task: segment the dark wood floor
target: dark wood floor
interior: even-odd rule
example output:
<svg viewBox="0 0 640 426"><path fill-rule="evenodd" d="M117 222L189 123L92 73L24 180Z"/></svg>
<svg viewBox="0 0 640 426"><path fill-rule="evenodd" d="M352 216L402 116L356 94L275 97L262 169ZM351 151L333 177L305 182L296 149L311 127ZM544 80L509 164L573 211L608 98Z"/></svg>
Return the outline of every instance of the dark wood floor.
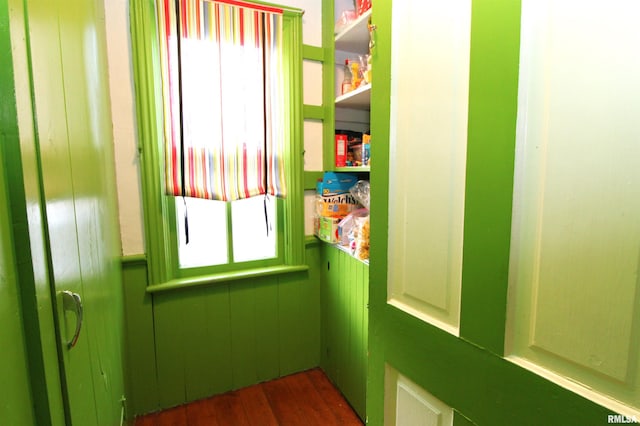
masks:
<svg viewBox="0 0 640 426"><path fill-rule="evenodd" d="M299 426L363 425L361 421L339 392L320 369L314 369L245 388L157 413L137 418L135 426L245 426Z"/></svg>

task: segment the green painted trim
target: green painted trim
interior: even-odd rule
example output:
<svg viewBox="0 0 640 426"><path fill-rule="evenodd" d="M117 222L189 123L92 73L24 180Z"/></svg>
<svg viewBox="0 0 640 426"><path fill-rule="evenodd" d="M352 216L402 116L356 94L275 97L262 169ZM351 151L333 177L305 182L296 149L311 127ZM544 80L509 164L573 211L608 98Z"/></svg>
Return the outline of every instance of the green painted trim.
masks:
<svg viewBox="0 0 640 426"><path fill-rule="evenodd" d="M305 119L320 120L324 120L326 114L324 106L308 105L305 104L303 107L303 115Z"/></svg>
<svg viewBox="0 0 640 426"><path fill-rule="evenodd" d="M123 255L120 259L121 265L125 268L129 266L147 265L147 258L145 254L137 254L135 255Z"/></svg>
<svg viewBox="0 0 640 426"><path fill-rule="evenodd" d="M170 258L171 252L167 227L168 207L164 199L164 190L160 181L163 171L162 164L163 160L161 143L163 133L161 120L155 118L162 117L161 92L159 66L159 57L154 2L149 0L130 0L130 10L132 57L138 136L138 146L140 154L141 186L144 209L144 223L146 247L149 261L148 270L150 284L167 281L170 268L166 259Z"/></svg>
<svg viewBox="0 0 640 426"><path fill-rule="evenodd" d="M323 175L324 171L304 171L304 190L316 190L316 185L318 180L322 180Z"/></svg>
<svg viewBox="0 0 640 426"><path fill-rule="evenodd" d="M303 59L307 60L311 60L321 62L323 62L325 58L325 54L324 49L320 47L303 44L303 48L302 55Z"/></svg>
<svg viewBox="0 0 640 426"><path fill-rule="evenodd" d="M148 286L146 291L149 293L154 293L175 290L204 286L215 284L223 284L230 281L234 281L243 280L251 278L262 277L307 271L310 267L306 265L291 266L287 265L282 265L280 266L270 267L247 270L236 271L225 273L202 276L190 278L184 278L174 279L162 284L156 284Z"/></svg>
<svg viewBox="0 0 640 426"><path fill-rule="evenodd" d="M334 0L322 1L322 41L324 49L325 58L323 62L323 105L326 106L324 118L323 133L323 170L332 170L335 166L334 158L335 124L335 110L334 106L335 100L335 47L334 24Z"/></svg>
<svg viewBox="0 0 640 426"><path fill-rule="evenodd" d="M227 246L228 264L223 266L229 266L230 263L232 266L235 261L234 258L233 242L232 221L232 207L231 203L226 203L225 207L226 228L227 242ZM181 276L178 264L179 262L178 257L178 253L173 257L175 265L174 266L174 272L173 276L176 277ZM177 227L173 226L171 228L172 234L177 231ZM176 234L172 240L177 242L179 239ZM175 247L177 252L177 244L172 245ZM176 216L175 218L177 221L178 219Z"/></svg>
<svg viewBox="0 0 640 426"><path fill-rule="evenodd" d="M372 9L371 21L377 28L374 33L375 46L372 50L372 65L374 72L374 81L371 87L371 108L370 112L371 132L377 142L371 145L371 155L375 162L370 173L371 191L370 205L371 209L369 308L369 365L367 377L367 416L370 424L377 425L384 423L384 397L385 347L382 333L387 297L388 221L389 165L390 101L391 40L392 2L378 2Z"/></svg>
<svg viewBox="0 0 640 426"><path fill-rule="evenodd" d="M520 30L520 1L509 1L491 2L473 2L470 67L469 110L467 157L460 332L461 337L471 341L499 355L503 355L505 327L510 244L519 66Z"/></svg>
<svg viewBox="0 0 640 426"><path fill-rule="evenodd" d="M305 252L303 243L304 229L304 189L303 185L304 163L304 132L303 103L303 69L302 48L303 44L302 25L302 16L298 15L289 19L285 18L283 31L285 35L283 49L286 54L290 54L284 71L288 76L291 83L289 93L284 96L289 102L290 113L288 117L291 141L288 147L287 157L290 165L286 170L288 199L284 206L284 235L285 265L304 265Z"/></svg>
<svg viewBox="0 0 640 426"><path fill-rule="evenodd" d="M29 364L29 378L32 398L31 407L34 411L36 424L63 424L65 417L57 344L58 340L54 318L54 304L51 285L47 278L44 232L41 226L30 229L29 217L34 216L34 223L41 225L42 213L39 161L33 107L34 103L29 22L26 2L19 0L0 0L0 51L8 52L7 59L0 68L0 98L2 102L0 110L0 151L5 150L4 160L0 156L0 173L6 172L10 182L7 208L11 210L14 245L14 251L20 255L17 261L17 270L26 349L26 358ZM34 268L39 268L40 275L34 274ZM32 249L32 241L40 250Z"/></svg>
<svg viewBox="0 0 640 426"><path fill-rule="evenodd" d="M305 238L305 247L310 248L308 247L319 246L320 244L320 240L314 235L306 235Z"/></svg>
<svg viewBox="0 0 640 426"><path fill-rule="evenodd" d="M407 377L478 425L595 425L605 423L610 410L596 404L568 390L489 351L414 318L410 318L403 312L390 306L386 310L386 323L384 327L384 347L377 349L385 351L386 361ZM381 420L372 421L369 411L371 424L383 424Z"/></svg>
<svg viewBox="0 0 640 426"><path fill-rule="evenodd" d="M467 418L462 414L457 411L454 410L454 413L453 426L472 426L476 424L471 421L471 420Z"/></svg>
<svg viewBox="0 0 640 426"><path fill-rule="evenodd" d="M6 144L15 138L4 134L6 124L15 124L15 99L12 92L9 97L5 89L9 86L13 86L13 68L9 57L9 67L3 66L0 70L0 93L4 107L0 111L0 121L3 125L3 130L0 134L0 319L3 323L0 342L3 348L2 361L0 365L1 387L4 401L0 407L0 419L8 424L36 424L40 421L51 424L48 414L48 407L39 407L43 403L47 403L47 395L36 395L32 390L34 380L31 361L29 354L26 331L24 325L26 313L20 302L23 283L19 276L12 218L12 206L8 182L14 182L8 175L3 152ZM4 51L10 52L10 47L6 46L4 30L9 28L5 20L6 6L0 2L0 47Z"/></svg>

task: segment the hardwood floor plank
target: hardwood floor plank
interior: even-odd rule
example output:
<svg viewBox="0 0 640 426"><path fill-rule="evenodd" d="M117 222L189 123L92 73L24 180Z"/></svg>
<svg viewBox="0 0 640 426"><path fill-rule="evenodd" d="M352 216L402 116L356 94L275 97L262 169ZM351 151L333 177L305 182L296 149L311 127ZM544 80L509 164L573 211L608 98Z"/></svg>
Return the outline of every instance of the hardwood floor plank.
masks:
<svg viewBox="0 0 640 426"><path fill-rule="evenodd" d="M322 370L316 369L306 371L195 402L171 409L137 418L134 426L253 426L362 426L363 424L351 407L329 380Z"/></svg>
<svg viewBox="0 0 640 426"><path fill-rule="evenodd" d="M263 383L261 385L279 425L284 426L290 426L305 425L305 418L299 411L296 405L297 397L292 393L290 387L281 379L276 380Z"/></svg>
<svg viewBox="0 0 640 426"><path fill-rule="evenodd" d="M315 425L320 426L339 426L338 421L324 399L320 395L310 380L307 376L307 372L287 376L282 379L289 387L292 393L296 398L294 402L299 410L303 413L309 426Z"/></svg>
<svg viewBox="0 0 640 426"><path fill-rule="evenodd" d="M187 422L189 426L225 426L217 421L213 405L213 398L209 398L187 404L186 406L187 416Z"/></svg>
<svg viewBox="0 0 640 426"><path fill-rule="evenodd" d="M219 424L223 425L246 426L252 426L247 417L242 403L235 392L230 392L210 399L216 418Z"/></svg>
<svg viewBox="0 0 640 426"><path fill-rule="evenodd" d="M363 425L363 423L352 408L349 405L344 398L320 369L314 369L307 372L309 380L313 383L318 392L332 410L333 414L337 417L339 425L346 425L350 426Z"/></svg>
<svg viewBox="0 0 640 426"><path fill-rule="evenodd" d="M157 413L153 413L147 415L136 418L134 422L135 426L156 426L157 424L157 419L158 415Z"/></svg>
<svg viewBox="0 0 640 426"><path fill-rule="evenodd" d="M243 406L248 419L252 425L271 426L278 426L279 424L265 394L261 385L255 385L237 391L237 394Z"/></svg>
<svg viewBox="0 0 640 426"><path fill-rule="evenodd" d="M184 405L163 411L157 415L156 426L182 426L187 425L186 408Z"/></svg>

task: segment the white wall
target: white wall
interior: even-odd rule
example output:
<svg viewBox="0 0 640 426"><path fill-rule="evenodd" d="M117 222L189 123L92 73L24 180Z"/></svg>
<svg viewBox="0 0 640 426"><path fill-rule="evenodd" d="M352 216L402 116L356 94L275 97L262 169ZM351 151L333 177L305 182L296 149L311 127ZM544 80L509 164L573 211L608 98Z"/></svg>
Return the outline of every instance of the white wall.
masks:
<svg viewBox="0 0 640 426"><path fill-rule="evenodd" d="M135 111L134 106L129 21L129 0L110 0L105 2L105 12L113 125L119 209L119 216L123 255L133 255L145 253L139 164L136 137ZM322 46L322 0L282 0L280 4L300 8L305 11L303 18L303 44ZM305 125L305 148L309 154L305 159L305 169L310 170L320 170L322 166L321 151L321 126L313 125ZM322 79L321 65L317 63L304 63L304 103L317 104L321 101Z"/></svg>

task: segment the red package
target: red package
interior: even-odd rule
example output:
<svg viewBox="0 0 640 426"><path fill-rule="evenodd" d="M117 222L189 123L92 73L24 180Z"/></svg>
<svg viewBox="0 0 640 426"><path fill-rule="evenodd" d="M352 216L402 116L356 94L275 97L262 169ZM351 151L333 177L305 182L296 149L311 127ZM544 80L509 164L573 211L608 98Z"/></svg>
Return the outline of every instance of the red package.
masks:
<svg viewBox="0 0 640 426"><path fill-rule="evenodd" d="M358 17L364 13L371 8L371 0L356 0L356 5Z"/></svg>
<svg viewBox="0 0 640 426"><path fill-rule="evenodd" d="M341 134L335 134L335 167L346 167L347 149L347 135Z"/></svg>

